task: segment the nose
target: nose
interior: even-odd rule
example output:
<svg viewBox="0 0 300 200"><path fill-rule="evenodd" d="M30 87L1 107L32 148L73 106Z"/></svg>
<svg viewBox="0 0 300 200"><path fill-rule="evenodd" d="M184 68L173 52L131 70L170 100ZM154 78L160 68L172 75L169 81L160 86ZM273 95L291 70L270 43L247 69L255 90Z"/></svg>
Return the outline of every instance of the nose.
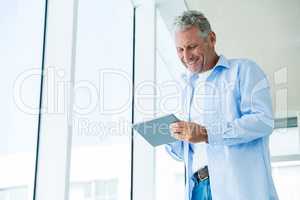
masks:
<svg viewBox="0 0 300 200"><path fill-rule="evenodd" d="M193 57L190 51L185 50L183 53L183 57L185 62L190 61L192 58Z"/></svg>

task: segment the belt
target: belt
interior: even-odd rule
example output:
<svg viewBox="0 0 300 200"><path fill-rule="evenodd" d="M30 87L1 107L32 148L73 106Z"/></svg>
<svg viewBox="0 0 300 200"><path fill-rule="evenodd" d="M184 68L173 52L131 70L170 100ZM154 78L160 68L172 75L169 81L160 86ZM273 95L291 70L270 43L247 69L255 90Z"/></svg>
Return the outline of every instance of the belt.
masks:
<svg viewBox="0 0 300 200"><path fill-rule="evenodd" d="M199 182L200 182L209 178L209 176L208 167L206 166L202 168L195 172L194 175Z"/></svg>

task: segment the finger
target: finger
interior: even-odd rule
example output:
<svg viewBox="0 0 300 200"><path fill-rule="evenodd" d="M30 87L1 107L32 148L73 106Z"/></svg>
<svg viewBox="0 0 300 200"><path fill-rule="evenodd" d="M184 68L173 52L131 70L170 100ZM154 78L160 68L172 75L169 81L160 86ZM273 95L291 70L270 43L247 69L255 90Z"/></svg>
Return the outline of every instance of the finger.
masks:
<svg viewBox="0 0 300 200"><path fill-rule="evenodd" d="M171 123L169 126L170 130L171 129L177 126L176 123Z"/></svg>
<svg viewBox="0 0 300 200"><path fill-rule="evenodd" d="M173 136L171 137L173 137L178 140L184 140L185 139L184 135L176 133L175 133L171 135Z"/></svg>
<svg viewBox="0 0 300 200"><path fill-rule="evenodd" d="M170 125L169 128L169 129L174 130L181 129L184 127L182 126L177 125L179 124L174 123ZM175 131L173 132L177 132L179 131Z"/></svg>
<svg viewBox="0 0 300 200"><path fill-rule="evenodd" d="M180 122L176 122L176 125L180 127L185 126L186 122L184 121L178 121Z"/></svg>
<svg viewBox="0 0 300 200"><path fill-rule="evenodd" d="M172 128L172 130L171 128L172 132L176 133L180 133L179 134L184 131L183 130L182 128Z"/></svg>
<svg viewBox="0 0 300 200"><path fill-rule="evenodd" d="M173 128L174 127L179 127L183 128L185 126L186 122L182 121L178 121L180 122L176 122L171 124Z"/></svg>

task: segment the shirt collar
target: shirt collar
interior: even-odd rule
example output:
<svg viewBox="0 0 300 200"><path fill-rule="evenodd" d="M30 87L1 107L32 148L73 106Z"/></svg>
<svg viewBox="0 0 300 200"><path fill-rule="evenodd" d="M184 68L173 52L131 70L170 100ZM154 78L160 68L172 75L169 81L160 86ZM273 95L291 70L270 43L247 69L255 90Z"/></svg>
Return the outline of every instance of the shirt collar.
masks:
<svg viewBox="0 0 300 200"><path fill-rule="evenodd" d="M182 74L181 73L181 78L183 79L186 84L193 84L194 81L197 80L198 76L199 77L198 73L194 73L189 71L190 70L186 70L186 72Z"/></svg>
<svg viewBox="0 0 300 200"><path fill-rule="evenodd" d="M224 57L226 56L220 55L218 61L214 67L213 66L213 70L215 68L222 67L226 68L230 68L230 66L228 60Z"/></svg>
<svg viewBox="0 0 300 200"><path fill-rule="evenodd" d="M229 69L230 67L230 65L228 61L225 56L221 55L220 54L218 61L214 67L212 69L213 72L215 69L216 68L225 68ZM186 72L182 74L181 73L181 77L187 84L191 78L191 77L195 77L196 80L198 76L198 74L191 72L188 70L186 70Z"/></svg>

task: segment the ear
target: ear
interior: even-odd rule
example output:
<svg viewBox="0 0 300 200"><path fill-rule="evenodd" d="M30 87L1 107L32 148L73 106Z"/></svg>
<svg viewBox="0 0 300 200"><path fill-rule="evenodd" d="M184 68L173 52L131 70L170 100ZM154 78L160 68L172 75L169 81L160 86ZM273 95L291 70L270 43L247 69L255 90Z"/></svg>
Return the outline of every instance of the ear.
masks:
<svg viewBox="0 0 300 200"><path fill-rule="evenodd" d="M214 47L216 43L216 34L214 32L210 32L208 36L209 42L209 44L212 46L210 47Z"/></svg>

